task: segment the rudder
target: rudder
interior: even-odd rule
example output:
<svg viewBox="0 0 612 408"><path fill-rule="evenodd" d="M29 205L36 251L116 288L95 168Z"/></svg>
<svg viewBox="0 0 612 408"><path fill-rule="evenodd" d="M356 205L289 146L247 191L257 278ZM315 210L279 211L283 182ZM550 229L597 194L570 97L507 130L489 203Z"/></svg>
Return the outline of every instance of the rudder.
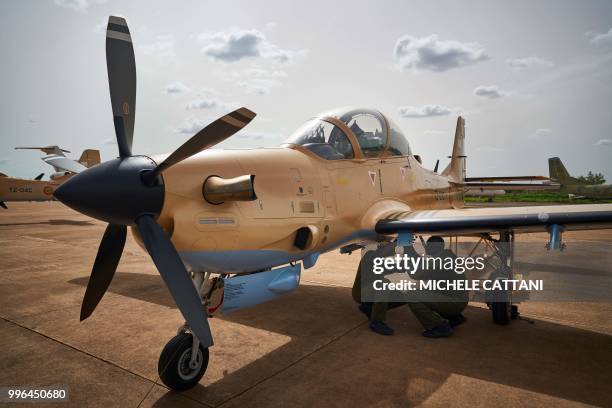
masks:
<svg viewBox="0 0 612 408"><path fill-rule="evenodd" d="M449 164L442 173L443 176L447 176L453 181L460 183L464 181L466 173L466 165L465 167L466 158L464 146L465 132L465 120L459 115L457 122L454 142L451 160Z"/></svg>
<svg viewBox="0 0 612 408"><path fill-rule="evenodd" d="M78 161L80 163L88 168L98 164L101 162L101 159L99 150L91 149L87 149L85 150L84 150L81 156Z"/></svg>

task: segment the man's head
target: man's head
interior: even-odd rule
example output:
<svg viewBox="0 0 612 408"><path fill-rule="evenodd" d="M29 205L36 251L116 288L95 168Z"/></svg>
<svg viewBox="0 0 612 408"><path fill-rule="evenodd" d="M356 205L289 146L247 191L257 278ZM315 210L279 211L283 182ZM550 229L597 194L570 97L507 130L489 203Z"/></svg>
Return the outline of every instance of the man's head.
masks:
<svg viewBox="0 0 612 408"><path fill-rule="evenodd" d="M445 247L445 243L443 238L439 236L431 236L427 241L425 249L427 254L431 256L437 256L441 255Z"/></svg>

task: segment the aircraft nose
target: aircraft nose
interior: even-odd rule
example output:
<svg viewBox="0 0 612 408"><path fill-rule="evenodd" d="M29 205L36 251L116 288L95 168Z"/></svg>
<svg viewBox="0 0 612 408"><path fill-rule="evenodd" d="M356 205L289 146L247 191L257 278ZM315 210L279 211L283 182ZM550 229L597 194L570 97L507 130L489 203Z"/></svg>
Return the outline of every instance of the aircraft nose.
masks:
<svg viewBox="0 0 612 408"><path fill-rule="evenodd" d="M136 156L128 158L117 159L97 165L73 176L55 190L54 195L60 202L79 212L97 219L120 225L134 225L136 219L143 214L160 215L164 200L164 187L162 183L149 186L144 184L141 177L142 173L154 167L155 163L146 157Z"/></svg>
<svg viewBox="0 0 612 408"><path fill-rule="evenodd" d="M53 196L59 201L68 206L72 207L71 203L76 199L77 195L77 190L76 185L80 184L73 181L80 175L77 174L64 182L58 187L54 190Z"/></svg>

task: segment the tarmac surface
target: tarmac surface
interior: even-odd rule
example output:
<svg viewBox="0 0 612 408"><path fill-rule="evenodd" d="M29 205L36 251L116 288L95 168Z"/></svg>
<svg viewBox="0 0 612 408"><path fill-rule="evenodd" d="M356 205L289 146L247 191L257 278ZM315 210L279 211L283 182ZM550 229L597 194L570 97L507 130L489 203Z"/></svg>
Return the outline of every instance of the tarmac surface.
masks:
<svg viewBox="0 0 612 408"><path fill-rule="evenodd" d="M391 311L387 322L396 329L396 335L386 338L369 331L365 317L358 312L350 293L359 255L324 254L315 268L303 272L300 289L278 300L210 320L216 345L211 348L209 367L199 386L181 394L169 391L156 376L159 353L183 321L147 254L129 237L113 283L91 318L79 323L80 303L105 225L70 210L58 203L8 203L9 209L0 213L0 386L32 386L69 385L70 401L49 406L127 407L350 406L402 407L409 406L612 406L612 303L603 302L530 302L521 305L522 319L503 327L492 324L490 312L481 304L473 304L465 311L469 322L457 329L452 338L431 340L421 336L421 327L406 307ZM612 231L565 233L568 250L558 255L544 251L545 237L536 234L518 238L535 249L518 261L552 273L574 268L599 276L611 276Z"/></svg>

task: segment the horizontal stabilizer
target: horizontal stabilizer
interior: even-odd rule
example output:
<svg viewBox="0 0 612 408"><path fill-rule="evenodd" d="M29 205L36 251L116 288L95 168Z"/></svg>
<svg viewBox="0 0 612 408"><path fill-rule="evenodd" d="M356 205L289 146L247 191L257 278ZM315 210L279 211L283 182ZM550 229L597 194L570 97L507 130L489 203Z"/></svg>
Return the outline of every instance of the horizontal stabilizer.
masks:
<svg viewBox="0 0 612 408"><path fill-rule="evenodd" d="M61 171L65 171L73 173L78 173L87 169L85 166L73 160L66 157L60 156L49 156L41 159L53 167L57 172Z"/></svg>
<svg viewBox="0 0 612 408"><path fill-rule="evenodd" d="M56 145L52 145L54 146L34 147L15 147L16 150L39 150L45 153L46 154L53 154L62 155L63 157L63 153L70 153L70 151L62 149L58 146Z"/></svg>
<svg viewBox="0 0 612 408"><path fill-rule="evenodd" d="M514 191L518 190L541 191L557 191L560 189L560 185L556 183L516 183L506 182L508 183L500 182L467 182L462 184L456 184L471 190L510 190Z"/></svg>
<svg viewBox="0 0 612 408"><path fill-rule="evenodd" d="M550 181L550 177L540 176L494 176L492 177L466 177L465 180L467 182L489 182L510 181Z"/></svg>

